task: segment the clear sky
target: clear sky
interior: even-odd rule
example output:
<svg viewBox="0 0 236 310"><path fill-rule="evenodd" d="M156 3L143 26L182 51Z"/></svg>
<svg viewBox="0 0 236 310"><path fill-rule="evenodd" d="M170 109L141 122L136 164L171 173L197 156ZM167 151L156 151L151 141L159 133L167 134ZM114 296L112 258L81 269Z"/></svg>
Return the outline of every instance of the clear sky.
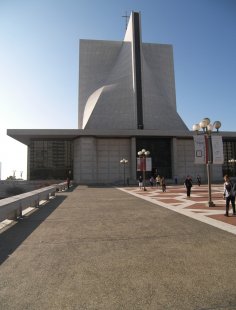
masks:
<svg viewBox="0 0 236 310"><path fill-rule="evenodd" d="M5 135L7 129L74 129L78 127L78 88L79 66L79 39L123 40L125 31L125 20L122 16L133 11L140 11L142 15L142 42L172 44L174 49L175 78L176 86L177 110L189 129L203 118L208 116L212 121L221 120L223 131L236 131L236 0L231 0L0 0L0 161L2 165L2 180L15 172L17 178L23 170L23 178L26 178L26 169L27 147Z"/></svg>

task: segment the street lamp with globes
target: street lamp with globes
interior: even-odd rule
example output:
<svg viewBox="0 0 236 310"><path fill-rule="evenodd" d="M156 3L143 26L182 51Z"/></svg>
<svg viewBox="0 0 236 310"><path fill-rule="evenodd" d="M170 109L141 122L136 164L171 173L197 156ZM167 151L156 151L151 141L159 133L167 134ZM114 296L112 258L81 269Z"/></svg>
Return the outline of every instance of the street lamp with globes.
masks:
<svg viewBox="0 0 236 310"><path fill-rule="evenodd" d="M120 163L123 164L123 168L124 178L124 187L125 185L125 166L128 162L128 160L124 158L121 160L120 159Z"/></svg>
<svg viewBox="0 0 236 310"><path fill-rule="evenodd" d="M218 134L219 130L220 126L221 128L221 123L220 121L216 121L212 124L210 123L210 119L208 118L204 118L200 123L193 125L193 131L197 132L197 135L201 133L205 135L206 141L205 139L206 153L206 164L207 168L208 188L208 207L214 207L215 205L212 200L211 191L211 175L212 155L212 145L211 136L213 133L214 127L217 131ZM202 130L202 132L199 131Z"/></svg>
<svg viewBox="0 0 236 310"><path fill-rule="evenodd" d="M137 153L140 159L140 166L142 167L143 175L143 190L146 191L145 182L146 174L145 176L146 168L146 159L150 154L150 152L144 149L143 149Z"/></svg>

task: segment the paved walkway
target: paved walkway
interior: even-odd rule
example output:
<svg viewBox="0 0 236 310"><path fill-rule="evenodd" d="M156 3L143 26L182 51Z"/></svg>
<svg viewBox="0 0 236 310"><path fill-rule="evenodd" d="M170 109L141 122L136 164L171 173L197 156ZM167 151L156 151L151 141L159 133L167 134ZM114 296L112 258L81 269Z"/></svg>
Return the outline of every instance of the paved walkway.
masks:
<svg viewBox="0 0 236 310"><path fill-rule="evenodd" d="M167 188L167 193L162 194L155 190L140 193L136 188L127 188L121 191L115 188L79 186L72 191L60 193L53 199L15 225L0 233L0 309L7 310L63 310L165 310L236 309L236 271L235 264L236 256L235 235L202 222L172 211L179 208L181 200L180 188ZM193 197L187 202L183 195L183 203L194 203ZM191 209L186 205L186 212L197 214ZM158 206L157 202L162 203L165 208ZM154 203L155 197L159 199Z"/></svg>
<svg viewBox="0 0 236 310"><path fill-rule="evenodd" d="M230 211L229 217L225 217L225 201L223 198L223 185L212 185L212 200L216 207L207 207L208 197L208 185L201 185L200 187L196 185L192 187L191 195L190 199L186 197L186 190L182 184L178 186L168 186L167 191L163 193L160 188L146 186L147 191L139 190L141 189L135 187L119 188L122 190L135 196L146 200L158 205L203 222L229 232L235 234L236 234L236 216L232 216L232 208Z"/></svg>

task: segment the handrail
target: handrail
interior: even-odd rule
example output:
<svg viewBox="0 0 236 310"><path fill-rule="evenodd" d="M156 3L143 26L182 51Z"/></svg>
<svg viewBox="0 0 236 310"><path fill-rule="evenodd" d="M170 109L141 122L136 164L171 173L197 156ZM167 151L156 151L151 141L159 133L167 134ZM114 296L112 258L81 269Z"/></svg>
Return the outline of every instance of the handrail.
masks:
<svg viewBox="0 0 236 310"><path fill-rule="evenodd" d="M18 218L22 218L22 211L29 207L38 207L41 200L49 200L50 196L55 196L56 192L64 190L67 188L67 182L62 182L64 183L56 184L39 189L35 190L25 193L19 195L13 196L0 200L0 222L6 220L6 219L13 220L17 220Z"/></svg>

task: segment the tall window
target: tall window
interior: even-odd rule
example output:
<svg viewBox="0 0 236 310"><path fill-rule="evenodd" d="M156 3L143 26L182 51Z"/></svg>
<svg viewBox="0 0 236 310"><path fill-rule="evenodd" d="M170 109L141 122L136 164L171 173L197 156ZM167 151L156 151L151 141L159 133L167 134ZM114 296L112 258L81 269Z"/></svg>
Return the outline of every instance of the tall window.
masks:
<svg viewBox="0 0 236 310"><path fill-rule="evenodd" d="M232 177L232 176L236 176L236 140L234 139L231 140L227 139L228 140L223 140L223 146L224 158L223 171L223 175L227 174Z"/></svg>
<svg viewBox="0 0 236 310"><path fill-rule="evenodd" d="M32 140L30 144L29 150L30 154L30 180L39 179L60 179L64 180L68 171L69 170L73 171L73 142L70 140Z"/></svg>

